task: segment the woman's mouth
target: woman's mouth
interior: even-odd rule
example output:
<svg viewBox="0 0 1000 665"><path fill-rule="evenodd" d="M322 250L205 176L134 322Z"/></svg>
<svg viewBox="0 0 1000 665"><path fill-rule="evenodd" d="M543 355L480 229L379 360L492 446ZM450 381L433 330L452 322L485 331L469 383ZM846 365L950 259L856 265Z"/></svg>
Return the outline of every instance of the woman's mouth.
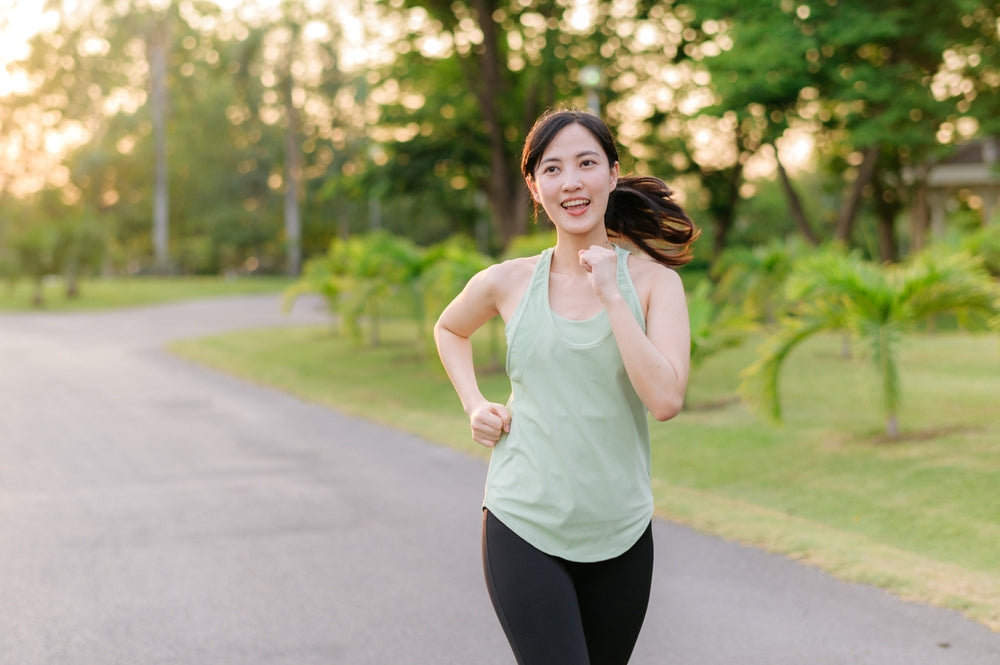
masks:
<svg viewBox="0 0 1000 665"><path fill-rule="evenodd" d="M573 198L565 201L561 203L561 207L571 214L578 214L584 212L590 204L590 200L582 198Z"/></svg>

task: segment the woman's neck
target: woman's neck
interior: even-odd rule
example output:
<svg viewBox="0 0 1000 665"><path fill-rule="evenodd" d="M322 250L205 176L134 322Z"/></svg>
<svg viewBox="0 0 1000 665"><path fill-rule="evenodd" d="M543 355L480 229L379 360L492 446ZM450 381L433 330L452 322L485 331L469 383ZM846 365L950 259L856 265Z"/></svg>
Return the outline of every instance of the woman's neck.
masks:
<svg viewBox="0 0 1000 665"><path fill-rule="evenodd" d="M587 272L580 263L579 258L580 251L588 249L595 245L610 249L614 247L606 235L604 233L599 237L559 237L553 253L551 268L554 272L570 274L583 274Z"/></svg>

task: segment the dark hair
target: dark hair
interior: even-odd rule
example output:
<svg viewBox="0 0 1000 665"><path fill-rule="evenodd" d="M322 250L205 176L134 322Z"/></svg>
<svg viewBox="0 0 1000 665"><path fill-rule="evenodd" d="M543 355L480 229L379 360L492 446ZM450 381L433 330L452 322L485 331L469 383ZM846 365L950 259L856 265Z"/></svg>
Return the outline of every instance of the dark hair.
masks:
<svg viewBox="0 0 1000 665"><path fill-rule="evenodd" d="M671 188L658 178L628 175L619 177L615 190L610 194L604 220L609 238L625 238L659 263L673 267L684 265L692 259L691 246L701 233L678 203L673 200ZM521 171L525 178L534 178L534 171L545 150L559 131L571 124L580 124L594 136L612 165L620 160L615 140L608 126L598 117L590 113L573 110L552 110L542 115L536 122L527 136L522 154Z"/></svg>

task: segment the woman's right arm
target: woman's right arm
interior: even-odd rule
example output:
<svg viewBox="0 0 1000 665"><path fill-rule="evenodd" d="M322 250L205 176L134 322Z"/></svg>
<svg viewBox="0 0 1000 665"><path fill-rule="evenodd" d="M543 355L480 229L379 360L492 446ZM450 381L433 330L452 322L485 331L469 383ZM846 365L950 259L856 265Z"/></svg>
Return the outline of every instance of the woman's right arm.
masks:
<svg viewBox="0 0 1000 665"><path fill-rule="evenodd" d="M511 414L504 405L491 402L485 398L479 388L475 373L471 340L472 334L499 313L498 306L498 294L501 287L500 266L492 266L474 276L459 295L449 304L439 318L434 328L434 337L442 363L459 397L466 414L470 417L473 439L484 446L493 447L503 433L509 431Z"/></svg>

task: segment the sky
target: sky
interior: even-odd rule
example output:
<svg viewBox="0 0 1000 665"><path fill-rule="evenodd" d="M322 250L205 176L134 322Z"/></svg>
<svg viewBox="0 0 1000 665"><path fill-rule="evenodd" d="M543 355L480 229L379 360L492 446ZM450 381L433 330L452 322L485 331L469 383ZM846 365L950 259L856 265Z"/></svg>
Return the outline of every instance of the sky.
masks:
<svg viewBox="0 0 1000 665"><path fill-rule="evenodd" d="M7 63L27 56L27 41L42 26L42 2L38 0L0 0L0 50L0 96L7 94L16 83L6 69Z"/></svg>

